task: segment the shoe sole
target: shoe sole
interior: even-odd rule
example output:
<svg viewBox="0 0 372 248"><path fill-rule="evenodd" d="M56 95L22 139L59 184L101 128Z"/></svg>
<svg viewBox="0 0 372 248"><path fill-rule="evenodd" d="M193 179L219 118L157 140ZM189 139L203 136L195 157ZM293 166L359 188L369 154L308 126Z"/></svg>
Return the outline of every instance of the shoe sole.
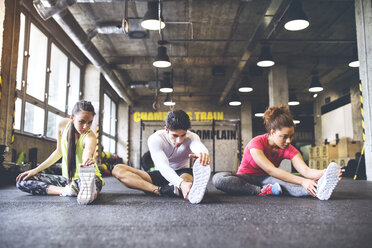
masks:
<svg viewBox="0 0 372 248"><path fill-rule="evenodd" d="M79 176L81 181L81 185L77 198L78 203L81 204L85 205L90 203L94 200L95 184L95 169L94 165L84 167L80 167L79 172Z"/></svg>
<svg viewBox="0 0 372 248"><path fill-rule="evenodd" d="M330 197L338 182L338 176L340 168L336 163L332 162L333 163L330 163L326 170L325 174L322 176L325 177L322 182L321 185L318 185L317 195L318 199L323 200L328 200Z"/></svg>
<svg viewBox="0 0 372 248"><path fill-rule="evenodd" d="M201 202L204 196L208 182L210 177L211 171L210 165L202 166L197 160L194 164L193 169L193 183L189 193L189 199L190 203L195 204L197 204Z"/></svg>

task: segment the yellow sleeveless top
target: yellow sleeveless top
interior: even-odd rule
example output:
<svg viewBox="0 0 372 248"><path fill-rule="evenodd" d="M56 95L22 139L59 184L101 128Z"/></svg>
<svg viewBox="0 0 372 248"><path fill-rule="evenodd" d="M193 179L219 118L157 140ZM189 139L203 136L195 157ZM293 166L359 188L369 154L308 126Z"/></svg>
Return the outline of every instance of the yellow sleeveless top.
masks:
<svg viewBox="0 0 372 248"><path fill-rule="evenodd" d="M61 140L62 162L62 175L67 178L68 178L67 160L68 142L67 136L70 128L71 122L69 122L64 130L62 134ZM92 131L91 130L90 128L87 132L81 135L80 136L76 144L76 169L74 175L72 179L74 180L79 178L79 170L80 166L79 165L83 163L82 158L83 153L84 149L83 144L83 140L88 133ZM103 186L104 184L104 180L103 182L102 176L98 168L97 164L95 164L95 175L101 179L102 183Z"/></svg>

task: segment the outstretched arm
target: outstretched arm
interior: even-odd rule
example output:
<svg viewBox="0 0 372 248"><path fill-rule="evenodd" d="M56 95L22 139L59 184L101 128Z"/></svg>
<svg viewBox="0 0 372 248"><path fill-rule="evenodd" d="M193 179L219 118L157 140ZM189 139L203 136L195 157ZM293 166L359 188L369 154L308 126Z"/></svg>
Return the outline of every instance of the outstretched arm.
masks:
<svg viewBox="0 0 372 248"><path fill-rule="evenodd" d="M50 156L37 167L31 170L29 170L18 175L16 179L17 181L26 180L34 175L35 175L41 171L42 171L49 167L59 160L62 156L61 149L61 141L62 133L68 122L68 119L63 119L58 123L57 130L57 143L56 148Z"/></svg>
<svg viewBox="0 0 372 248"><path fill-rule="evenodd" d="M323 175L325 170L318 170L309 168L304 161L300 153L296 154L291 161L294 167L299 173L305 177L310 179L317 180Z"/></svg>
<svg viewBox="0 0 372 248"><path fill-rule="evenodd" d="M199 161L202 165L206 165L210 164L210 158L208 150L201 141L198 135L197 135L193 133L192 134L190 137L191 141L190 146L190 148L193 153L188 156L191 158L199 159Z"/></svg>
<svg viewBox="0 0 372 248"><path fill-rule="evenodd" d="M96 138L93 132L89 132L85 137L83 141L84 151L83 149L82 160L83 161L82 166L87 166L95 163L94 158L93 158L97 142L96 143Z"/></svg>
<svg viewBox="0 0 372 248"><path fill-rule="evenodd" d="M316 197L316 187L317 183L313 180L296 176L281 169L274 166L271 162L265 155L263 151L258 149L252 148L250 152L256 164L263 170L268 174L271 176L287 182L295 184L300 185L306 189L312 196Z"/></svg>

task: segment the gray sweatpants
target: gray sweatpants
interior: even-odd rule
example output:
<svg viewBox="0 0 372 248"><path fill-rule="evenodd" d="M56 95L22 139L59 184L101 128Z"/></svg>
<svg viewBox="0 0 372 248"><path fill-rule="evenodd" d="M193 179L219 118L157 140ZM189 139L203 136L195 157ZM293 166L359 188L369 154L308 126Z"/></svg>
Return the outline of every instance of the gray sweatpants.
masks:
<svg viewBox="0 0 372 248"><path fill-rule="evenodd" d="M245 195L255 195L259 194L263 185L277 183L281 186L283 193L288 194L296 197L307 196L310 194L302 186L286 182L276 178L269 176L257 176L245 174L241 174L239 175L227 172L221 172L214 175L212 181L214 186L218 189L225 192L230 194Z"/></svg>

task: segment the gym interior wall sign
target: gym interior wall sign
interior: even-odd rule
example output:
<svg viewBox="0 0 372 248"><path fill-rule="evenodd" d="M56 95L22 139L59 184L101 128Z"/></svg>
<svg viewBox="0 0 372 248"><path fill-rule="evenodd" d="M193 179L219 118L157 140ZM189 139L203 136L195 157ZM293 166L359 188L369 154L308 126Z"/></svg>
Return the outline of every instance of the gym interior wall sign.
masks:
<svg viewBox="0 0 372 248"><path fill-rule="evenodd" d="M212 122L210 121L217 120L224 120L224 112L186 112L189 116L191 121ZM164 121L166 116L168 112L134 112L133 114L133 118L134 122L138 122L142 120L145 121Z"/></svg>
<svg viewBox="0 0 372 248"><path fill-rule="evenodd" d="M216 140L236 140L237 138L237 131L235 130L216 130L215 132L215 136ZM213 138L213 131L211 130L198 130L190 129L190 131L195 133L199 136L201 140L212 140ZM157 129L153 131L155 132L159 130Z"/></svg>

